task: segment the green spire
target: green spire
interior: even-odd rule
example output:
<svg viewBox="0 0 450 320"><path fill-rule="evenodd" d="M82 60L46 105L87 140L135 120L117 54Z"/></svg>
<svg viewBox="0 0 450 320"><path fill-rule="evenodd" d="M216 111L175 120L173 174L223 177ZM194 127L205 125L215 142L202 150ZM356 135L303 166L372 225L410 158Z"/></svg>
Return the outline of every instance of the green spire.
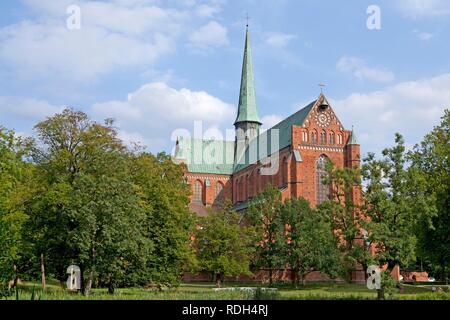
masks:
<svg viewBox="0 0 450 320"><path fill-rule="evenodd" d="M359 143L358 144L357 139L353 129L353 128L352 126L352 130L349 140L348 145L358 145Z"/></svg>
<svg viewBox="0 0 450 320"><path fill-rule="evenodd" d="M256 104L256 96L255 91L253 70L249 34L248 27L247 25L246 35L244 55L242 71L240 93L239 101L238 114L235 123L236 124L240 122L255 122L261 124L258 114Z"/></svg>

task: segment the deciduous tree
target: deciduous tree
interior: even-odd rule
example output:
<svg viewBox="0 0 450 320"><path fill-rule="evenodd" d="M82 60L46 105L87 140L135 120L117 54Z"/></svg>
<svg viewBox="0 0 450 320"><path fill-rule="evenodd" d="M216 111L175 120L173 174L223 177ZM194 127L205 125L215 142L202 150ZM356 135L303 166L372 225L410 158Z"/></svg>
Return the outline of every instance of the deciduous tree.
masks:
<svg viewBox="0 0 450 320"><path fill-rule="evenodd" d="M279 230L282 226L281 221L281 211L282 203L281 192L270 184L268 184L264 191L257 196L252 200L248 209L248 219L251 225L255 227L254 244L255 242L255 267L264 268L268 269L269 275L269 284L272 285L273 281L273 270L281 265L279 242L277 238L280 234Z"/></svg>
<svg viewBox="0 0 450 320"><path fill-rule="evenodd" d="M217 208L210 210L208 216L198 218L198 226L195 235L195 247L197 251L199 263L199 267L201 271L211 273L216 282L219 288L225 276L251 275L250 268L250 260L251 254L254 249L254 245L250 240L248 227L240 224L240 215L226 208L225 209Z"/></svg>
<svg viewBox="0 0 450 320"><path fill-rule="evenodd" d="M294 275L293 283L297 286L300 280L303 286L306 275L313 271L320 271L334 278L338 275L340 261L335 238L330 220L319 211L311 209L308 201L302 198L286 200L281 209L281 220L282 224L281 233L277 239L280 245L282 261L292 268Z"/></svg>

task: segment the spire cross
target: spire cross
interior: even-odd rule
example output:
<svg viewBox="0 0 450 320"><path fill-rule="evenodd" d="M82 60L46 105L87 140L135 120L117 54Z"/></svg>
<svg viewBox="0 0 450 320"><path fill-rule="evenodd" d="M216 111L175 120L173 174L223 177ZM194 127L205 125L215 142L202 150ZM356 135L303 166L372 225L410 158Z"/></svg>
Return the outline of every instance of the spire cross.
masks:
<svg viewBox="0 0 450 320"><path fill-rule="evenodd" d="M323 89L326 85L322 83L321 82L318 86L320 87L321 93L322 94L323 93Z"/></svg>
<svg viewBox="0 0 450 320"><path fill-rule="evenodd" d="M249 22L250 18L248 14L248 12L246 12L246 25L247 29L249 26Z"/></svg>

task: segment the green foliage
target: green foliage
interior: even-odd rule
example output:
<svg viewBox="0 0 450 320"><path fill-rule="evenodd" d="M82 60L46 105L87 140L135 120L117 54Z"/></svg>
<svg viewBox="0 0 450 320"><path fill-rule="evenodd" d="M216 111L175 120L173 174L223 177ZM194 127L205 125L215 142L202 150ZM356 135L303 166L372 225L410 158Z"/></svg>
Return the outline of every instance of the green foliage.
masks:
<svg viewBox="0 0 450 320"><path fill-rule="evenodd" d="M194 229L194 215L188 211L190 188L184 182L184 173L182 167L174 164L169 156L163 153L156 156L144 153L133 157L132 163L132 177L138 189L140 200L146 216L144 225L146 234L152 242L145 269L137 270L142 277L139 283L144 279L148 282L160 285L178 285L184 270L194 264L195 258L194 252L188 241Z"/></svg>
<svg viewBox="0 0 450 320"><path fill-rule="evenodd" d="M251 242L249 228L240 224L239 225L240 215L236 213L230 212L227 208L223 209L211 209L208 216L199 218L197 229L195 233L195 245L198 257L200 270L211 273L219 285L225 276L251 275L249 268L251 254L255 246Z"/></svg>
<svg viewBox="0 0 450 320"><path fill-rule="evenodd" d="M363 226L368 232L367 239L376 246L374 259L381 265L388 264L389 271L397 264L403 267L415 259L415 251L417 239L414 231L418 221L432 217L435 212L431 197L425 191L422 179L406 168L406 156L403 138L398 133L395 138L396 146L383 150L383 158L378 161L372 153L364 160L363 173L366 184L364 214L369 218L364 221Z"/></svg>
<svg viewBox="0 0 450 320"><path fill-rule="evenodd" d="M22 233L23 225L26 221L28 217L23 210L23 199L27 194L26 180L28 177L29 166L22 159L26 152L21 140L16 137L14 132L0 127L0 249L0 296L9 294L8 289L8 282L13 279L17 280L17 263L21 256L24 245Z"/></svg>
<svg viewBox="0 0 450 320"><path fill-rule="evenodd" d="M63 112L45 120L35 127L39 139L31 148L36 170L34 195L26 204L30 217L27 227L30 242L34 243L28 263L28 267L36 269L37 257L44 253L47 272L56 276L62 283L66 278L65 270L70 263L79 264L82 270L83 282L87 294L93 285L108 286L110 293L117 286L154 283L170 285L178 282L186 262L192 254L188 244L193 219L187 209L189 191L183 181L183 169L174 164L166 154L156 156L127 149L117 137L117 133L112 120L106 120L103 125L89 119L86 114L66 108Z"/></svg>
<svg viewBox="0 0 450 320"><path fill-rule="evenodd" d="M277 300L281 299L281 296L278 290L276 289L269 290L265 290L265 288L258 287L254 292L252 299L253 300Z"/></svg>
<svg viewBox="0 0 450 320"><path fill-rule="evenodd" d="M319 205L318 210L321 214L327 217L331 223L336 246L340 252L339 274L346 280L351 280L351 274L359 263L365 270L371 261L370 244L363 237L364 231L362 227L365 218L361 213L360 208L352 195L359 192L361 183L359 168L336 168L332 162L328 162L326 166L327 174L323 182L330 186L330 199Z"/></svg>
<svg viewBox="0 0 450 320"><path fill-rule="evenodd" d="M433 272L435 269L442 281L446 281L450 270L450 238L449 234L450 226L450 121L450 111L446 110L441 122L439 126L435 127L424 139L421 143L415 146L413 151L408 154L408 157L411 161L411 166L409 172L419 180L432 202L430 205L436 208L437 214L431 217L422 217L417 226L418 242L417 252L420 257Z"/></svg>
<svg viewBox="0 0 450 320"><path fill-rule="evenodd" d="M388 266L383 282L383 291L392 287L388 275L395 264L410 265L419 256L425 265L439 271L443 280L448 275L450 254L449 235L450 222L449 213L449 156L450 152L449 133L450 114L447 109L441 123L412 152L406 153L402 136L396 135L396 146L384 150L380 159L369 153L361 170L348 168L339 169L328 163L324 182L330 184L331 198L314 210L302 199L282 201L280 190L270 185L252 200L244 218L232 213L229 207L212 212L209 216L197 219L188 209L190 188L184 181L184 167L176 164L164 153L154 155L128 148L119 140L112 119L101 124L91 120L82 112L66 110L35 125L37 141L18 139L13 132L0 127L0 266L0 296L14 293L7 288L11 280L37 278L40 273L40 257L43 253L47 274L63 282L66 278L65 270L70 263L79 264L82 270L84 288L107 286L111 294L117 286L155 285L159 288L177 286L184 271L199 268L223 277L250 273L249 266L268 269L271 286L273 269L290 265L301 278L314 268L335 277L338 272L346 278L357 264L365 268L372 263ZM353 196L359 192L362 173L364 190L362 206Z"/></svg>
<svg viewBox="0 0 450 320"><path fill-rule="evenodd" d="M337 249L337 242L333 234L332 224L329 219L320 212L310 208L309 202L302 198L286 200L281 209L281 222L280 229L281 233L277 239L280 246L284 263L288 265L294 270L296 277L296 284L300 277L303 283L304 277L310 272L314 270L323 272L333 278L337 277L340 263Z"/></svg>
<svg viewBox="0 0 450 320"><path fill-rule="evenodd" d="M265 190L254 198L251 202L247 212L247 218L250 224L255 227L254 238L252 242L256 244L255 251L255 258L254 262L256 267L267 268L269 272L269 282L272 286L272 273L273 269L281 265L281 252L278 239L281 222L281 211L282 205L281 192L270 184L268 184Z"/></svg>

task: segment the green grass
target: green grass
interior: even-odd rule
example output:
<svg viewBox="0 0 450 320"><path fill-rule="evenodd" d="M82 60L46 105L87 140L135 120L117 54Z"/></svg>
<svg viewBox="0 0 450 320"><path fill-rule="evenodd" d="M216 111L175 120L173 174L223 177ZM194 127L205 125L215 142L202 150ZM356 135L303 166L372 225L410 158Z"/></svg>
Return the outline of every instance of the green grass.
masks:
<svg viewBox="0 0 450 320"><path fill-rule="evenodd" d="M185 283L176 288L166 289L162 291L146 288L121 288L116 290L114 295L109 295L106 289L93 289L89 297L63 290L56 281L49 281L45 292L41 290L40 283L26 282L18 286L20 300L31 300L33 296L37 300L247 300L256 298L253 294L237 290L214 292L215 284L207 283ZM259 299L305 300L353 300L376 299L376 291L368 290L365 285L353 284L335 284L325 283L323 284L308 284L303 287L296 289L289 285L279 285L277 294L260 294ZM450 292L440 292L432 293L429 289L417 286L405 286L404 293L399 293L398 289L386 297L387 299L404 300L450 300ZM259 283L227 283L223 287L257 287ZM9 299L16 299L15 293Z"/></svg>

